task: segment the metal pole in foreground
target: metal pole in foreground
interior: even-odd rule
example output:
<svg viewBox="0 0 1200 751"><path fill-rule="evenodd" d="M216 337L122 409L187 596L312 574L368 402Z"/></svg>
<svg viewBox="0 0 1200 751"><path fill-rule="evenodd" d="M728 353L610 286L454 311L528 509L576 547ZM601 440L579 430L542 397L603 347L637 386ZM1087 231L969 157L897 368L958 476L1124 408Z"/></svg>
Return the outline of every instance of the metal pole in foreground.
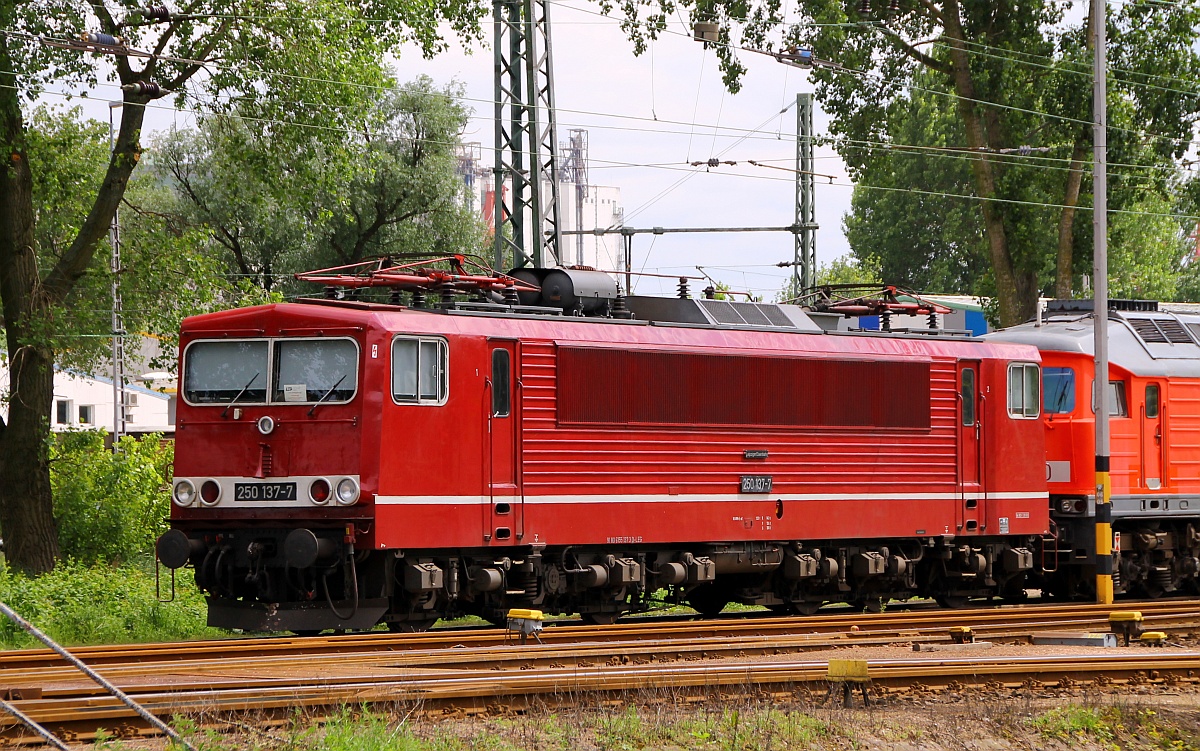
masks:
<svg viewBox="0 0 1200 751"><path fill-rule="evenodd" d="M48 647L62 658L78 669L136 713L141 718L190 751L196 751L195 747L164 722L137 703L126 694L54 641L10 608L4 602L0 602L0 612Z"/></svg>
<svg viewBox="0 0 1200 751"><path fill-rule="evenodd" d="M1094 39L1094 243L1094 310L1095 392L1096 396L1095 433L1096 502L1095 507L1096 545L1096 601L1101 604L1112 604L1114 597L1112 544L1109 411L1107 238L1106 121L1106 20L1107 0L1092 0L1091 22Z"/></svg>
<svg viewBox="0 0 1200 751"><path fill-rule="evenodd" d="M33 731L47 743L60 751L71 751L69 747L60 739L34 720L23 713L14 705L0 697L0 708L2 708Z"/></svg>

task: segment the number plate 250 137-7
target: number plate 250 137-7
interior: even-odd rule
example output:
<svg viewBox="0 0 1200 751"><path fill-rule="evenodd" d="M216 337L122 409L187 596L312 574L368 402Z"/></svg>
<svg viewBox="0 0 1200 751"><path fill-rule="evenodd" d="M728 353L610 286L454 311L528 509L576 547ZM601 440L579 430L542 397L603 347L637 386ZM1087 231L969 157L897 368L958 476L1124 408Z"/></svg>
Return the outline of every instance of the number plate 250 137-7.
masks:
<svg viewBox="0 0 1200 751"><path fill-rule="evenodd" d="M745 494L763 494L770 493L772 488L773 480L772 476L768 475L743 475L740 479L740 488L739 492Z"/></svg>
<svg viewBox="0 0 1200 751"><path fill-rule="evenodd" d="M264 483L235 483L235 501L284 501L297 500L297 487L295 482L268 482Z"/></svg>

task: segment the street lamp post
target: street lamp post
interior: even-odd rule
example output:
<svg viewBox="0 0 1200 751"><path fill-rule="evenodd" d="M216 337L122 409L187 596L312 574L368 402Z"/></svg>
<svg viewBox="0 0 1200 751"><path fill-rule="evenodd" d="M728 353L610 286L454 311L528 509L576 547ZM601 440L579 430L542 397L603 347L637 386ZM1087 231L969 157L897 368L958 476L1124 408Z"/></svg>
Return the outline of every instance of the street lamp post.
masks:
<svg viewBox="0 0 1200 751"><path fill-rule="evenodd" d="M112 342L113 417L112 448L115 454L118 450L119 441L124 431L124 398L125 394L124 379L124 340L122 304L119 276L121 270L120 251L120 232L118 211L114 210L110 231L111 258L110 269L112 276L112 314L111 318ZM115 149L114 111L123 107L123 101L109 101L109 121L110 155Z"/></svg>

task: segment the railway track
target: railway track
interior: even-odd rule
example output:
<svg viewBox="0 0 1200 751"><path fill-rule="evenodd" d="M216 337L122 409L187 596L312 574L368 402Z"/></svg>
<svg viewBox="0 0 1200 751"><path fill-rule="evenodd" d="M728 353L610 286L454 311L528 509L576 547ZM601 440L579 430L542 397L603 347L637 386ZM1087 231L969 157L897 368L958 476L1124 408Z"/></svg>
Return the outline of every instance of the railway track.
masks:
<svg viewBox="0 0 1200 751"><path fill-rule="evenodd" d="M823 688L828 661L804 658L803 651L840 646L947 640L950 625L970 625L983 638L1020 641L1038 630L1084 630L1107 626L1108 606L1036 606L972 611L938 611L692 622L630 623L607 627L558 626L545 630L542 644L505 644L505 634L493 629L401 635L371 634L314 639L257 639L81 649L75 653L161 718L181 713L219 719L233 714L285 712L379 702L399 702L435 712L522 708L534 704L573 703L580 694L642 692L671 697L737 693L796 694ZM1081 658L952 657L870 661L872 680L880 690L900 690L907 686L990 685L1157 682L1192 684L1200 673L1200 654L1162 650L1149 655L1106 650ZM31 718L73 738L88 738L101 726L124 737L148 732L128 709L48 652L33 650L0 654L0 690ZM1138 603L1152 629L1200 629L1200 603L1193 601ZM0 739L14 741L29 735L9 717L0 717Z"/></svg>
<svg viewBox="0 0 1200 751"><path fill-rule="evenodd" d="M723 639L802 636L818 647L828 642L813 637L852 639L859 643L874 639L910 639L945 640L949 627L965 624L987 639L1017 638L1040 630L1108 630L1108 614L1115 610L1139 610L1145 615L1147 628L1200 630L1200 599L1125 602L1117 606L1079 604L1013 606L959 610L915 607L879 614L824 612L810 617L740 617L707 620L644 618L632 619L607 626L583 626L568 622L548 625L540 637L544 644L602 643L712 637ZM491 628L465 628L402 634L375 632L309 637L268 637L135 645L111 645L74 648L72 653L94 667L212 659L214 653L228 659L256 657L368 653L381 650L402 651L456 647L473 649L504 646L512 638L502 630ZM65 663L48 649L0 651L0 669L5 673L31 668L61 666Z"/></svg>

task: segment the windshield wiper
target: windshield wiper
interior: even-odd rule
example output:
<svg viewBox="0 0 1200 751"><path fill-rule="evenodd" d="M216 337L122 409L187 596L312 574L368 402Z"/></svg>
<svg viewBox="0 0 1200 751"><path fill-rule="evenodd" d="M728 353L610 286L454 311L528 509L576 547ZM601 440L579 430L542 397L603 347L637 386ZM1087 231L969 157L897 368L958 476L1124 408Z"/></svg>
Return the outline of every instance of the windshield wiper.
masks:
<svg viewBox="0 0 1200 751"><path fill-rule="evenodd" d="M328 389L306 414L311 417L314 413L317 407L322 403L337 389L347 376L347 374L343 374L333 386Z"/></svg>
<svg viewBox="0 0 1200 751"><path fill-rule="evenodd" d="M222 419L225 418L229 410L247 391L253 383L261 374L261 372L256 372L252 377L238 393L228 404L221 414Z"/></svg>

